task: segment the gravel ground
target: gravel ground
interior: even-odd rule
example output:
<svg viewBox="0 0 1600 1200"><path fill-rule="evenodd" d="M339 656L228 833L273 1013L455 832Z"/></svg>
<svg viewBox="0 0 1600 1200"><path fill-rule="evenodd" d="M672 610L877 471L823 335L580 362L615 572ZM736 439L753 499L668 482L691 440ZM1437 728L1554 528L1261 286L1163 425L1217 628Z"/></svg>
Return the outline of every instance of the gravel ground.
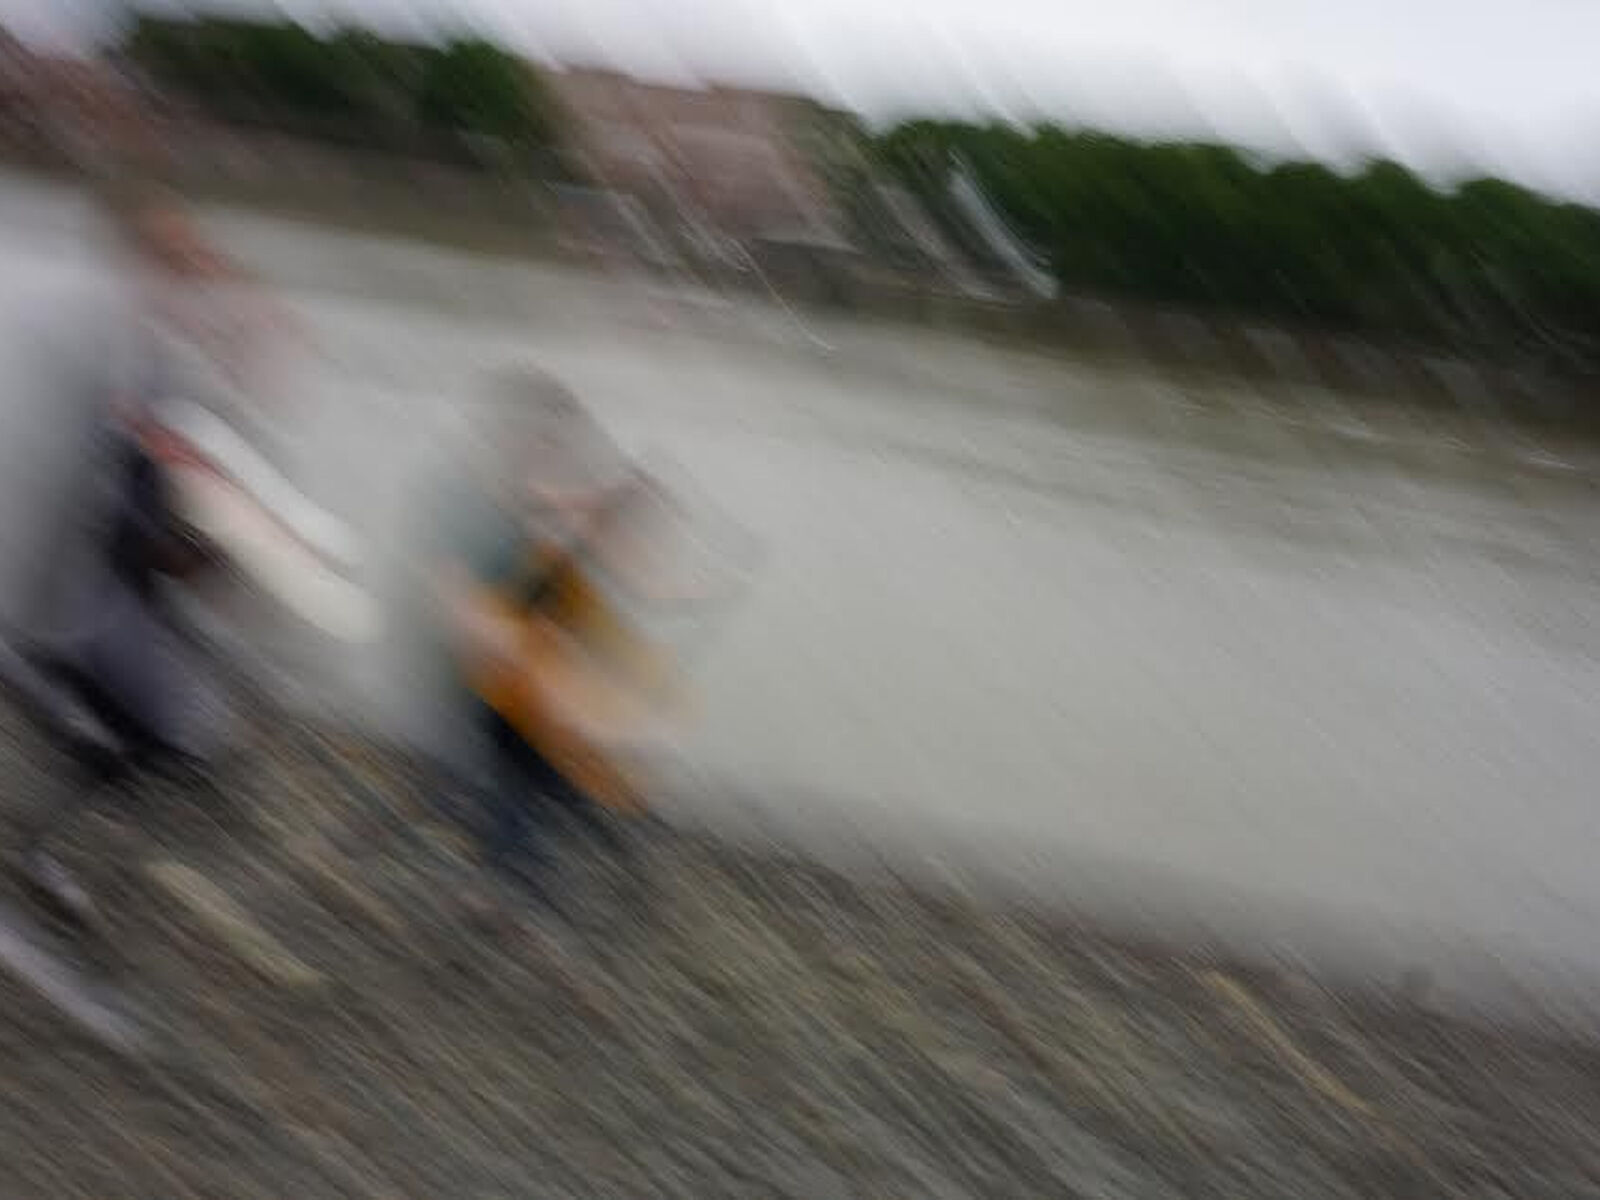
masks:
<svg viewBox="0 0 1600 1200"><path fill-rule="evenodd" d="M1041 913L992 910L646 826L628 832L626 853L569 830L550 879L560 910L506 894L490 906L456 832L431 816L413 763L283 723L212 792L174 795L153 787L141 814L88 820L62 851L102 898L111 950L73 960L116 981L155 1033L156 1051L136 1058L107 1051L10 975L1 979L0 1197L430 1197L942 1198L947 1197L1562 1197L1600 1196L1600 1054L1592 1047L1456 1024L1389 998L1333 995L1301 980L1129 947ZM13 821L62 766L8 716L0 720L0 762Z"/></svg>

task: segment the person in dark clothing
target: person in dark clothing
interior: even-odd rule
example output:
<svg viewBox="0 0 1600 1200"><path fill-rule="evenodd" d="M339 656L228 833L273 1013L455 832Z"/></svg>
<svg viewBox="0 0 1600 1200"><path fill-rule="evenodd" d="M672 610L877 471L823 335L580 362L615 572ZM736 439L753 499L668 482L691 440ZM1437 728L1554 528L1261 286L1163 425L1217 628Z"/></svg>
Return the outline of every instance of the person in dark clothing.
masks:
<svg viewBox="0 0 1600 1200"><path fill-rule="evenodd" d="M113 426L105 431L102 487L85 489L81 519L92 526L83 533L88 543L53 584L48 623L40 616L0 643L0 674L74 754L73 772L56 780L54 793L23 821L18 856L22 878L50 905L84 926L97 923L90 897L50 851L50 845L76 818L119 795L132 772L150 764L197 765L212 759L225 742L227 722L217 691L164 603L161 577L188 575L209 565L208 555L185 535L166 508L160 472L136 441Z"/></svg>
<svg viewBox="0 0 1600 1200"><path fill-rule="evenodd" d="M165 597L165 580L191 579L213 563L213 555L175 514L169 479L155 453L151 412L167 392L183 390L182 369L164 353L160 338L146 325L149 312L130 312L128 353L114 361L89 425L77 476L65 490L68 511L61 514L61 536L72 547L47 546L40 584L18 636L105 708L116 725L138 744L193 755L208 749L209 736L191 722L193 706L185 700L193 682ZM117 237L135 259L136 275L157 275L180 291L203 258L204 244L176 200L159 190L131 188L107 197L107 211Z"/></svg>
<svg viewBox="0 0 1600 1200"><path fill-rule="evenodd" d="M212 567L214 557L174 514L167 477L147 441L147 413L174 376L159 369L160 349L139 329L142 314L134 310L128 323L130 353L109 364L109 375L90 407L79 453L61 481L62 511L35 515L47 531L22 610L14 614L0 646L0 675L75 752L77 769L50 801L24 822L20 859L26 877L80 911L87 901L46 848L70 821L116 790L132 769L149 761L203 762L222 746L227 730L219 695L167 603L168 580L192 580ZM169 201L149 198L112 209L117 232L142 260L169 270L179 213L158 233L154 214L169 212Z"/></svg>

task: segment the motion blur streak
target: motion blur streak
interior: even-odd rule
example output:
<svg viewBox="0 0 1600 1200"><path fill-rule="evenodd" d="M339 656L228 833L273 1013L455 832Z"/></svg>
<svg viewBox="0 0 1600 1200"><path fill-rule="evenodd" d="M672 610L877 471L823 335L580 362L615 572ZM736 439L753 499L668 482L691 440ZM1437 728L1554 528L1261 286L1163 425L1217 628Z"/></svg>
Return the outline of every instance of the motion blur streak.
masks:
<svg viewBox="0 0 1600 1200"><path fill-rule="evenodd" d="M1160 70L1101 53L1041 7L698 9L704 32L675 40L668 12L373 4L19 19L75 35L0 40L0 860L0 1159L16 1196L1060 1196L1578 1196L1599 1193L1595 832L1594 420L1600 233L1581 162L1394 103L1393 93L1305 75L1292 108L1254 73L1196 72L1238 13L1156 22L1194 43ZM1233 48L1289 45L1317 19L1289 8ZM1549 80L1517 90L1517 121L1552 99L1567 54L1551 51ZM1371 61L1395 64L1423 25L1408 16ZM1582 27L1532 5L1524 40ZM1098 31L1133 33L1152 6L1128 5ZM1458 13L1457 33L1484 38L1500 18Z"/></svg>

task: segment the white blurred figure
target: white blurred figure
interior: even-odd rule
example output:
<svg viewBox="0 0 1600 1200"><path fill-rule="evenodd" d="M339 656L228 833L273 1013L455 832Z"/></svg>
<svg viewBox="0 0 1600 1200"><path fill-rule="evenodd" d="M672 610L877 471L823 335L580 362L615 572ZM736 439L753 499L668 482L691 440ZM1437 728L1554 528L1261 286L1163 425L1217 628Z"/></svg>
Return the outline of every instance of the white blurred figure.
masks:
<svg viewBox="0 0 1600 1200"><path fill-rule="evenodd" d="M137 321L128 350L128 365L116 399L115 417L131 424L150 453L163 467L177 512L226 553L231 563L287 610L325 632L347 639L372 637L378 616L370 601L343 576L357 561L355 540L345 526L306 497L281 469L283 423L292 417L273 394L267 378L287 322L200 233L191 216L173 196L158 189L142 189L120 199L114 210L129 258Z"/></svg>

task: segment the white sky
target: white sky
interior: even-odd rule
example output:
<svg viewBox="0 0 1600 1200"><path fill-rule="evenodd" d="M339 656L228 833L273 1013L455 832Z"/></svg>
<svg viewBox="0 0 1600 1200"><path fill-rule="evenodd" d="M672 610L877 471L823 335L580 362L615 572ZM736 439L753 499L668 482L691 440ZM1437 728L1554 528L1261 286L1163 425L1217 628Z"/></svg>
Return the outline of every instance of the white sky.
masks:
<svg viewBox="0 0 1600 1200"><path fill-rule="evenodd" d="M346 16L411 34L472 25L534 54L603 63L669 79L707 78L798 87L881 119L913 110L1057 119L1125 132L1206 135L1334 160L1374 149L1444 175L1476 167L1600 202L1600 158L1590 141L1600 130L1600 4L1590 0L987 0L277 0L276 8L310 24ZM72 41L103 25L119 0L0 0L0 21L26 37ZM269 0L214 0L207 8L270 9Z"/></svg>

